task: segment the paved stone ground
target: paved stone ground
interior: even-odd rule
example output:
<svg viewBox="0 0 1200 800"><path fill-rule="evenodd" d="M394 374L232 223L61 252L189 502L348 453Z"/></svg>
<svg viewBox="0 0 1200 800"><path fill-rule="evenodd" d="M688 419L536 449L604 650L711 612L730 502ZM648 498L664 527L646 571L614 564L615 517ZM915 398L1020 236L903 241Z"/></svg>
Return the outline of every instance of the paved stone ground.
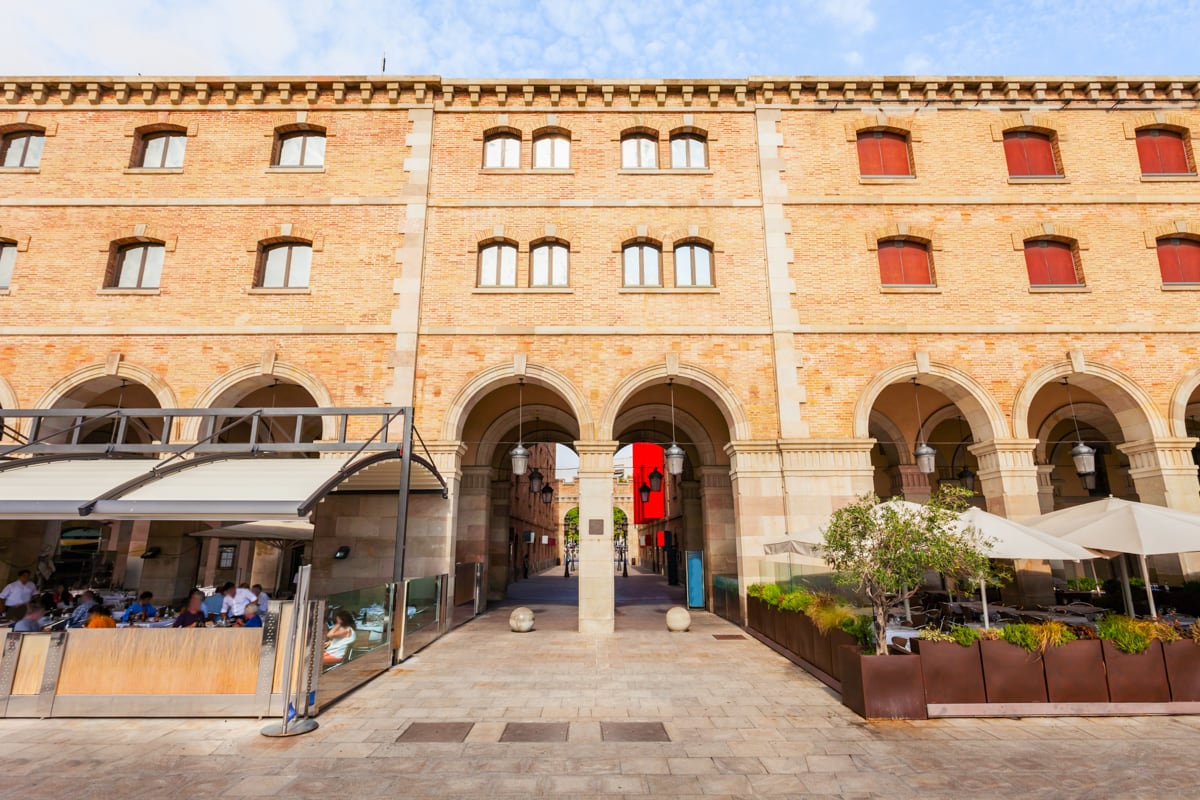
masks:
<svg viewBox="0 0 1200 800"><path fill-rule="evenodd" d="M520 635L507 631L508 607L499 608L453 633L324 712L317 732L284 741L260 737L261 722L249 720L0 720L0 796L25 798L224 798L265 797L378 798L457 797L631 797L956 798L1200 798L1200 718L1039 719L866 723L847 710L818 682L753 639L717 640L713 634L737 634L739 629L709 614L694 614L690 633L668 634L661 616L678 594L653 575L618 579L618 633L605 639L574 633L574 582L553 571L516 585L513 599L538 611L536 632ZM413 723L474 722L461 743L397 741ZM669 742L612 742L613 722L661 722ZM505 728L508 722L566 723L564 742L562 726ZM559 742L500 741L538 735L539 730Z"/></svg>

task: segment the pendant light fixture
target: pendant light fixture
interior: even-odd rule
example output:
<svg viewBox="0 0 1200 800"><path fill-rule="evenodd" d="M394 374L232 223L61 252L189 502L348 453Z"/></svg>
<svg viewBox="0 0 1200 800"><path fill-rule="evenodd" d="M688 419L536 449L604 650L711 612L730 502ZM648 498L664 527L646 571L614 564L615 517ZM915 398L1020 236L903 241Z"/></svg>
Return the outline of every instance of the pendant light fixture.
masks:
<svg viewBox="0 0 1200 800"><path fill-rule="evenodd" d="M523 442L522 420L523 414L523 377L519 382L519 417L518 421L519 427L518 442L516 446L510 450L510 454L513 476L519 476L524 475L528 468L530 453L528 449L524 447Z"/></svg>
<svg viewBox="0 0 1200 800"><path fill-rule="evenodd" d="M649 488L651 492L659 492L662 488L663 474L656 465L647 477ZM656 434L655 427L655 418L652 416L651 425L651 429L652 435Z"/></svg>
<svg viewBox="0 0 1200 800"><path fill-rule="evenodd" d="M1072 418L1075 430L1077 443L1070 452L1076 471L1086 489L1091 490L1095 488L1096 484L1095 449L1083 443L1074 409L1072 397L1068 379L1064 378L1063 383L1066 388Z"/></svg>
<svg viewBox="0 0 1200 800"><path fill-rule="evenodd" d="M677 476L682 474L684 466L685 452L676 442L673 378L669 379L671 416L671 445L664 452L664 459L666 470L670 475Z"/></svg>
<svg viewBox="0 0 1200 800"><path fill-rule="evenodd" d="M645 482L638 488L639 497L642 503L648 503L651 495L651 487L646 483Z"/></svg>
<svg viewBox="0 0 1200 800"><path fill-rule="evenodd" d="M927 444L923 432L923 419L920 412L917 381L914 377L912 381L914 388L914 398L919 425L918 438L918 444L913 453L917 468L921 474L932 474L936 468L935 463L936 451Z"/></svg>
<svg viewBox="0 0 1200 800"><path fill-rule="evenodd" d="M540 490L540 494L543 504L549 505L553 499L553 489L547 482Z"/></svg>
<svg viewBox="0 0 1200 800"><path fill-rule="evenodd" d="M540 469L535 465L529 475L529 488L531 493L536 494L542 490L544 483L544 476ZM536 448L536 427L539 420L535 416L535 428L533 434Z"/></svg>

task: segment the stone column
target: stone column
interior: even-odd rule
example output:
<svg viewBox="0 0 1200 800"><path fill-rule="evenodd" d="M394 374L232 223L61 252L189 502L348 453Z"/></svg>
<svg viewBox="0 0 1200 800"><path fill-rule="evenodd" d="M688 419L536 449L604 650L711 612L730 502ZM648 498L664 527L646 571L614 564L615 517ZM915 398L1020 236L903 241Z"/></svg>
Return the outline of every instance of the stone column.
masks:
<svg viewBox="0 0 1200 800"><path fill-rule="evenodd" d="M738 575L737 550L737 535L734 497L729 467L724 466L703 466L697 471L700 479L699 498L703 524L703 538L705 554L705 577L710 594L713 575Z"/></svg>
<svg viewBox="0 0 1200 800"><path fill-rule="evenodd" d="M786 512L783 493L783 477L778 442L774 440L745 440L730 442L725 448L731 463L730 473L736 526L735 549L743 618L745 614L745 592L747 585L760 580L764 543L783 538L787 530Z"/></svg>
<svg viewBox="0 0 1200 800"><path fill-rule="evenodd" d="M457 441L433 441L425 445L435 466L447 483L447 498L434 494L421 495L413 494L409 496L406 536L405 577L424 577L446 574L450 576L449 596L453 596L453 580L456 551L457 518L462 478L461 460L467 445Z"/></svg>
<svg viewBox="0 0 1200 800"><path fill-rule="evenodd" d="M510 503L512 484L510 480L491 482L490 488L487 530L488 566L487 593L489 602L498 602L503 600L506 594L507 587L511 581L510 564Z"/></svg>
<svg viewBox="0 0 1200 800"><path fill-rule="evenodd" d="M1033 457L1038 440L1020 439L994 439L970 445L968 449L979 459L979 479L989 512L1016 520L1030 519L1042 513L1043 496L1040 470ZM1046 562L1033 560L1014 560L1014 579L1019 604L1052 605L1055 599L1050 568Z"/></svg>
<svg viewBox="0 0 1200 800"><path fill-rule="evenodd" d="M1037 465L1038 498L1041 515L1054 511L1054 504L1055 489L1053 481L1054 465Z"/></svg>
<svg viewBox="0 0 1200 800"><path fill-rule="evenodd" d="M489 520L491 509L491 490L492 468L485 466L462 467L462 477L460 483L456 530L456 561L464 563L484 563L484 586L487 587L489 568Z"/></svg>
<svg viewBox="0 0 1200 800"><path fill-rule="evenodd" d="M794 533L824 523L835 510L874 490L874 469L870 457L875 441L870 439L827 440L823 439L780 440L779 446L783 457L783 470L787 491L787 530Z"/></svg>
<svg viewBox="0 0 1200 800"><path fill-rule="evenodd" d="M578 441L575 446L579 457L578 483L580 520L578 582L578 628L581 633L613 633L615 612L613 553L613 533L612 458L618 447L617 441Z"/></svg>
<svg viewBox="0 0 1200 800"><path fill-rule="evenodd" d="M1192 457L1192 450L1198 440L1194 438L1170 438L1148 439L1117 445L1118 449L1130 458L1130 474L1141 502L1200 513L1200 484L1197 479L1197 468ZM1160 580L1175 582L1182 578L1193 578L1200 574L1200 553L1179 554L1177 567L1175 557L1155 557L1154 564L1160 574Z"/></svg>

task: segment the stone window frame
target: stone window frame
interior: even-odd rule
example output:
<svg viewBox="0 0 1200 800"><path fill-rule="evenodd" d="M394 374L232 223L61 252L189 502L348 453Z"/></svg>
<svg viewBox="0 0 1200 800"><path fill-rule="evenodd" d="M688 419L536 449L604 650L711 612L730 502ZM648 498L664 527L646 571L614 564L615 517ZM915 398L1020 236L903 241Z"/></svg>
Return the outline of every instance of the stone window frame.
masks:
<svg viewBox="0 0 1200 800"><path fill-rule="evenodd" d="M46 126L21 121L0 125L0 165L2 165L12 141L22 135L40 135L43 140L43 149L36 165L0 166L0 172L36 173L40 171L41 161L45 154L45 139L52 135Z"/></svg>
<svg viewBox="0 0 1200 800"><path fill-rule="evenodd" d="M1044 135L1049 137L1056 168L1059 172L1055 175L1035 176L1014 176L1008 173L1006 159L1005 164L1006 176L1010 184L1041 183L1066 183L1067 179L1062 153L1061 143L1069 140L1067 133L1053 116L1047 114L1026 112L1005 117L990 126L991 135L994 142L1003 145L1006 134L1025 131Z"/></svg>
<svg viewBox="0 0 1200 800"><path fill-rule="evenodd" d="M921 129L914 115L891 115L880 112L861 116L845 125L845 139L855 145L854 155L860 184L908 183L918 178L915 155L914 143L922 141ZM906 140L908 155L909 175L863 175L858 157L857 142L861 134L875 131L885 131L903 135Z"/></svg>
<svg viewBox="0 0 1200 800"><path fill-rule="evenodd" d="M98 294L127 294L156 295L161 294L163 279L161 274L158 287L118 287L116 283L122 253L129 247L141 244L162 246L164 250L164 276L166 269L166 255L176 252L178 236L164 233L145 224L137 224L131 229L119 229L111 232L105 247L100 250L106 257L105 268Z"/></svg>
<svg viewBox="0 0 1200 800"><path fill-rule="evenodd" d="M1129 119L1123 121L1122 125L1125 138L1136 143L1138 132L1151 129L1169 130L1181 135L1190 172L1177 174L1141 173L1140 160L1138 164L1141 182L1184 182L1200 180L1200 176L1197 172L1198 167L1191 134L1194 121L1187 116L1178 112L1160 111L1148 111L1135 114ZM1134 159L1138 158L1135 148Z"/></svg>
<svg viewBox="0 0 1200 800"><path fill-rule="evenodd" d="M693 125L683 125L668 131L668 152L670 156L670 169L676 171L707 171L711 169L710 147L709 149L710 137L708 130ZM677 139L698 140L703 144L704 164L699 166L690 164L680 167L675 165L673 157L673 144Z"/></svg>
<svg viewBox="0 0 1200 800"><path fill-rule="evenodd" d="M481 135L481 170L512 172L518 171L522 168L524 135L521 129L508 125L495 125L484 130ZM510 139L515 139L517 143L517 153L516 164L509 166L490 166L487 162L487 147L489 142L499 138Z"/></svg>
<svg viewBox="0 0 1200 800"><path fill-rule="evenodd" d="M272 138L272 146L269 170L277 172L284 171L311 172L324 172L327 166L328 152L328 144L331 134L326 126L305 121L298 121L275 126L271 134ZM285 141L291 138L305 134L312 135L319 135L325 142L325 148L323 152L322 163L318 165L285 165L279 163Z"/></svg>
<svg viewBox="0 0 1200 800"><path fill-rule="evenodd" d="M316 230L291 223L278 223L261 230L258 236L245 244L245 249L252 259L251 268L252 283L246 292L250 294L312 294L312 272L310 267L310 279L307 287L262 287L262 274L265 267L266 251L273 246L288 243L309 245L315 258L315 254L324 252L325 235Z"/></svg>
<svg viewBox="0 0 1200 800"><path fill-rule="evenodd" d="M1155 251L1155 267L1159 269L1161 279L1161 268L1157 261L1157 250L1160 240L1167 239L1187 239L1200 242L1200 222L1192 222L1180 219L1161 224L1143 231L1144 242L1147 249ZM1164 291L1200 291L1200 283L1168 282L1160 282L1160 288Z"/></svg>
<svg viewBox="0 0 1200 800"><path fill-rule="evenodd" d="M196 134L190 133L187 126L169 122L157 122L140 126L133 131L134 142L131 151L129 169L144 172L162 173L173 172L182 172L183 166L175 167L157 166L144 166L143 162L148 142L152 139L162 136L182 136L186 138Z"/></svg>
<svg viewBox="0 0 1200 800"><path fill-rule="evenodd" d="M573 285L572 280L573 276L572 263L573 259L570 242L560 236L552 235L545 235L529 242L528 249L528 268L527 287L533 289L570 289ZM544 246L560 246L565 248L567 252L567 280L565 284L556 284L552 282L542 284L534 283L534 250ZM553 270L553 264L548 264L548 274L552 280ZM518 264L520 259L520 252L518 248ZM520 284L519 275L516 283Z"/></svg>
<svg viewBox="0 0 1200 800"><path fill-rule="evenodd" d="M17 254L27 251L29 243L29 237L18 238L14 235L7 233L4 229L0 228L0 248L12 248L14 257L13 270L13 274L10 275L7 283L0 285L0 296L10 294L13 283L13 278L16 273L16 258Z"/></svg>
<svg viewBox="0 0 1200 800"><path fill-rule="evenodd" d="M914 226L907 223L893 223L872 229L866 236L867 251L876 253L875 266L879 281L880 292L886 294L941 294L943 290L939 282L938 263L935 253L943 251L942 235L932 229L921 226ZM931 283L927 285L921 284L882 284L882 277L879 273L878 253L880 242L897 241L911 241L925 245L927 253Z"/></svg>
<svg viewBox="0 0 1200 800"><path fill-rule="evenodd" d="M697 234L691 234L672 240L670 251L672 261L670 273L672 277L672 286L678 289L695 290L702 290L715 289L717 285L717 250L714 242L710 239ZM708 284L691 283L682 285L678 283L676 253L680 247L701 247L709 252L709 276L710 280ZM694 279L695 269L693 264L692 272ZM664 259L663 274L666 272Z"/></svg>
<svg viewBox="0 0 1200 800"><path fill-rule="evenodd" d="M666 288L664 279L667 272L665 261L665 249L663 241L650 235L645 231L636 235L623 239L617 251L621 279L621 288L632 290L660 290ZM645 257L639 257L639 271L642 281L634 284L625 283L625 252L632 247L648 247L657 251L658 255L658 282L651 284L645 282Z"/></svg>
<svg viewBox="0 0 1200 800"><path fill-rule="evenodd" d="M624 172L654 172L661 169L661 136L659 130L653 127L645 125L634 125L621 130L619 137L620 157L620 169ZM647 166L640 163L641 147L638 148L638 164L634 166L627 166L624 159L624 150L625 142L631 139L647 139L653 141L655 164Z"/></svg>
<svg viewBox="0 0 1200 800"><path fill-rule="evenodd" d="M1091 292L1091 288L1087 285L1087 276L1084 270L1082 252L1089 249L1088 242L1075 227L1060 223L1046 222L1023 228L1010 234L1014 251L1020 251L1023 262L1026 246L1029 242L1050 241L1070 246L1074 262L1077 284L1028 284L1029 293ZM1026 270L1026 278L1028 279L1027 265Z"/></svg>
<svg viewBox="0 0 1200 800"><path fill-rule="evenodd" d="M476 289L491 289L512 290L521 286L520 272L521 254L521 249L519 241L503 234L497 234L478 241L476 251ZM512 247L514 251L514 269L513 280L512 284L500 283L501 269L500 253L497 254L497 282L492 284L482 284L482 267L485 250L493 247Z"/></svg>
<svg viewBox="0 0 1200 800"><path fill-rule="evenodd" d="M568 171L574 168L574 138L570 130L559 125L544 125L532 131L530 137L531 142L530 153L530 169L540 173L558 171ZM543 167L536 166L536 152L539 141L546 139L563 139L567 142L568 152L568 164L564 167L555 166Z"/></svg>

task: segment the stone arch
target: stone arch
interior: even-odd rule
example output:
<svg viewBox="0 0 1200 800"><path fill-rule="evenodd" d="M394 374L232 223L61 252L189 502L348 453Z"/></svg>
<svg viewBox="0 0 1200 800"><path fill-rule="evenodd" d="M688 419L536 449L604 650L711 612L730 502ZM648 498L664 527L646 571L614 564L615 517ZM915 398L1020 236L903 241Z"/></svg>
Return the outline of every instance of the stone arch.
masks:
<svg viewBox="0 0 1200 800"><path fill-rule="evenodd" d="M1123 434L1118 424L1114 429L1111 411L1104 405L1087 402L1075 402L1074 406L1075 414L1081 425L1086 425L1098 431L1115 444L1121 442ZM1050 455L1048 438L1053 429L1063 421L1072 419L1071 407L1062 406L1051 413L1044 419L1037 432L1038 442L1034 450L1037 464L1048 464Z"/></svg>
<svg viewBox="0 0 1200 800"><path fill-rule="evenodd" d="M10 383L0 375L0 410L7 409L15 409L20 407L17 397Z"/></svg>
<svg viewBox="0 0 1200 800"><path fill-rule="evenodd" d="M502 386L516 384L522 379L531 384L545 387L555 392L567 403L578 422L580 439L590 440L594 438L595 429L590 409L585 398L565 376L551 368L536 364L526 364L522 372L514 362L491 367L478 373L461 386L452 399L445 415L440 438L446 441L455 441L461 439L466 422L472 410L482 398L495 389Z"/></svg>
<svg viewBox="0 0 1200 800"><path fill-rule="evenodd" d="M502 444L505 435L517 427L522 414L522 409L511 409L495 419L486 429L481 438L475 460L475 466L492 466L496 451ZM540 417L542 422L557 426L566 430L573 440L578 439L578 421L570 413L556 407L542 404L526 404L523 409L525 430L530 432L530 421Z"/></svg>
<svg viewBox="0 0 1200 800"><path fill-rule="evenodd" d="M896 450L899 465L912 465L914 461L912 450L900 429L887 415L874 409L870 412L869 425L877 428L887 435L886 443ZM883 445L884 441L878 443Z"/></svg>
<svg viewBox="0 0 1200 800"><path fill-rule="evenodd" d="M949 365L931 362L926 370L915 360L895 365L877 374L860 393L854 409L853 435L857 438L869 438L870 413L881 392L888 386L915 378L922 384L938 390L961 410L978 442L999 438L1008 438L1009 425L1002 410L990 393L977 381L965 372Z"/></svg>
<svg viewBox="0 0 1200 800"><path fill-rule="evenodd" d="M1172 394L1169 409L1169 421L1173 435L1180 437L1187 437L1186 423L1187 411L1191 397L1200 385L1200 367L1196 367L1184 373Z"/></svg>
<svg viewBox="0 0 1200 800"><path fill-rule="evenodd" d="M1029 438L1029 415L1032 403L1038 392L1050 382L1067 377L1072 383L1090 392L1102 401L1117 418L1126 442L1169 436L1169 426L1152 399L1144 389L1132 379L1118 370L1092 361L1083 360L1078 371L1072 361L1068 360L1046 366L1032 373L1021 387L1014 400L1012 416L1014 437L1020 439Z"/></svg>
<svg viewBox="0 0 1200 800"><path fill-rule="evenodd" d="M688 439L682 443L686 450L689 446L695 449L700 459L700 463L694 466L706 466L720 463L716 448L707 433L702 422L690 413L675 407L675 422L677 430L682 432ZM618 437L621 431L655 417L669 425L671 410L670 405L656 404L646 404L626 411L618 415L614 422L613 432L615 441L621 441Z"/></svg>
<svg viewBox="0 0 1200 800"><path fill-rule="evenodd" d="M665 361L642 368L629 375L620 382L610 396L604 408L597 431L602 441L611 439L614 431L616 418L628 400L640 390L652 385L666 382L671 378L680 385L695 389L712 401L723 416L732 440L744 440L752 438L750 422L740 401L732 389L714 374L698 366L682 363L673 371Z"/></svg>
<svg viewBox="0 0 1200 800"><path fill-rule="evenodd" d="M257 379L273 379L297 385L306 390L314 400L316 407L331 407L335 405L332 396L323 383L312 373L298 366L284 362L274 361L269 366L263 363L248 364L228 371L203 390L194 403L195 408L217 408L222 397L240 385ZM185 419L182 434L184 441L191 441L198 437L200 418L192 417ZM322 437L328 439L337 438L337 420L326 416L323 420Z"/></svg>
<svg viewBox="0 0 1200 800"><path fill-rule="evenodd" d="M79 368L58 381L43 393L34 407L40 409L50 409L60 402L72 391L93 380L106 377L123 379L143 385L157 398L160 407L166 409L179 407L175 393L167 383L156 373L144 367L121 360L113 371L108 363L96 363Z"/></svg>

